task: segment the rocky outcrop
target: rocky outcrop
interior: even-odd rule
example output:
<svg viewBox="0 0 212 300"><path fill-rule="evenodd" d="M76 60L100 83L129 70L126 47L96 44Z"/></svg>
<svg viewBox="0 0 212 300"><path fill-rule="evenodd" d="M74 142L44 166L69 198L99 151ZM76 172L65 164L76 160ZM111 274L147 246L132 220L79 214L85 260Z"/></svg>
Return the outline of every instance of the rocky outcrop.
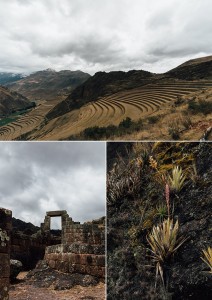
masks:
<svg viewBox="0 0 212 300"><path fill-rule="evenodd" d="M209 300L212 296L212 279L207 266L201 259L203 255L202 251L211 245L211 222L212 167L211 160L212 144L205 143L138 143L133 145L127 156L120 161L116 158L116 164L110 167L108 186L108 263L108 299L170 299L175 300L200 299ZM180 235L186 239L183 245L176 251L174 256L163 265L165 288L163 285L159 274L156 278L156 264L151 257L150 247L147 238L153 227L161 223L167 216L164 179L170 174L174 165L181 166L186 177L181 191L170 190L171 218L179 221ZM151 167L149 159L151 155L154 159ZM113 145L115 151L116 144Z"/></svg>
<svg viewBox="0 0 212 300"><path fill-rule="evenodd" d="M79 285L84 287L97 285L99 282L99 278L89 275L78 274L62 273L55 270L49 267L46 261L39 261L35 269L31 271L27 274L27 280L29 284L32 284L38 287L43 287L47 288L51 286L54 290L67 290L72 288L76 285Z"/></svg>

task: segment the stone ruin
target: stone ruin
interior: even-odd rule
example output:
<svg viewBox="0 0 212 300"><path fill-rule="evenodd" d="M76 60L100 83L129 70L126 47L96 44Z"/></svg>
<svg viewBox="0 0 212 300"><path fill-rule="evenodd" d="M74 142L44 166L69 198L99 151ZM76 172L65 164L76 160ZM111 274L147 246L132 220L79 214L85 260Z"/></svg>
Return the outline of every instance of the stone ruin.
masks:
<svg viewBox="0 0 212 300"><path fill-rule="evenodd" d="M101 278L105 278L105 229L104 218L96 221L89 222L82 224L73 221L69 216L65 210L59 211L53 211L47 212L44 221L41 225L40 236L35 239L33 238L14 235L12 231L12 212L6 209L0 208L0 300L4 300L9 299L8 292L9 292L10 272L10 258L17 259L26 257L28 255L30 260L37 255L36 260L44 258L50 268L66 273L74 273L87 274ZM54 245L55 241L52 239L51 232L51 217L61 217L61 223L62 227L61 234L61 243Z"/></svg>
<svg viewBox="0 0 212 300"><path fill-rule="evenodd" d="M62 231L61 244L46 247L45 256L44 258L49 266L52 268L65 273L76 273L87 274L99 277L105 277L105 235L104 224L95 224L95 222L81 224L78 222L74 222L69 216L66 211L52 211L46 213L44 221L41 225L41 231L46 237L50 239L50 221L52 217L61 217L62 225Z"/></svg>
<svg viewBox="0 0 212 300"><path fill-rule="evenodd" d="M5 210L7 209L0 208L0 299L3 300L7 300L9 299L9 295L10 273L10 253L11 241L12 219L12 212L9 210Z"/></svg>

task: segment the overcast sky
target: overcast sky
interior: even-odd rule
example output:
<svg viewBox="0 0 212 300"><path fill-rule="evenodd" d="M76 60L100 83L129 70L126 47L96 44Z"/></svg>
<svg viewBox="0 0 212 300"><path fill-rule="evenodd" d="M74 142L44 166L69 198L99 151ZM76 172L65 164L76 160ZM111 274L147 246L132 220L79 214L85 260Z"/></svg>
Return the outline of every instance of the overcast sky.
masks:
<svg viewBox="0 0 212 300"><path fill-rule="evenodd" d="M105 187L106 183L105 158L105 142L65 142L56 143L46 142L42 143L36 142L0 142L0 207L11 209L14 217L40 226L44 219L46 211L57 210L67 210L69 215L73 220L82 222L105 216ZM60 218L52 218L52 228L56 228L60 221Z"/></svg>
<svg viewBox="0 0 212 300"><path fill-rule="evenodd" d="M69 0L0 0L0 71L29 72L50 68L58 70L67 69L75 70L79 69L93 74L101 69L107 71L114 70L145 69L155 72L164 72L178 65L191 58L212 55L212 0L206 0Z"/></svg>

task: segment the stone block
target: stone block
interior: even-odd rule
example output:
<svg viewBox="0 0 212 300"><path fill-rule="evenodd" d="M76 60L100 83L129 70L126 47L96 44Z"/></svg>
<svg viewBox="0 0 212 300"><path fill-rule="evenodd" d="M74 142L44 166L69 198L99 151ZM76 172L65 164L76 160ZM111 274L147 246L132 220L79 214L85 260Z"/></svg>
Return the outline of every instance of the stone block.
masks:
<svg viewBox="0 0 212 300"><path fill-rule="evenodd" d="M105 267L103 266L105 266L105 256L103 255L98 255L97 257L96 255L97 261L97 266Z"/></svg>
<svg viewBox="0 0 212 300"><path fill-rule="evenodd" d="M0 253L0 278L3 277L9 277L10 275L10 264L9 255L7 254Z"/></svg>
<svg viewBox="0 0 212 300"><path fill-rule="evenodd" d="M0 281L0 299L3 300L9 300L9 278L1 278Z"/></svg>
<svg viewBox="0 0 212 300"><path fill-rule="evenodd" d="M64 261L60 261L58 267L59 265L58 270L64 273L68 273L69 271L69 263Z"/></svg>
<svg viewBox="0 0 212 300"><path fill-rule="evenodd" d="M71 274L76 272L76 264L72 263L69 262L69 273L71 273Z"/></svg>
<svg viewBox="0 0 212 300"><path fill-rule="evenodd" d="M102 268L98 268L98 276L102 278L105 278L106 276L106 268L104 267L100 267Z"/></svg>

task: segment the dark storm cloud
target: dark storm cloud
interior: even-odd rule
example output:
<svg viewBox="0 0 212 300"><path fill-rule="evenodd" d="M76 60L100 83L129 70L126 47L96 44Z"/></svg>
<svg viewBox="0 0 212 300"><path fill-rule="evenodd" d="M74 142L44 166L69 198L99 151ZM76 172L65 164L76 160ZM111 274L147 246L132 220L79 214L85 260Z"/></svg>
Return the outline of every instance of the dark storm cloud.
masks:
<svg viewBox="0 0 212 300"><path fill-rule="evenodd" d="M0 143L0 150L1 154L0 161L0 207L4 207L12 210L15 217L23 220L32 222L38 225L43 219L47 210L61 210L66 209L75 221L84 221L103 216L105 212L105 143L86 142L80 143L76 142L68 143L64 142L56 143L29 143L16 143Z"/></svg>
<svg viewBox="0 0 212 300"><path fill-rule="evenodd" d="M49 67L57 69L79 69L92 73L101 70L123 70L139 68L146 68L156 72L165 71L188 59L211 54L212 50L211 39L211 18L212 2L208 0L132 0L109 0L105 1L95 0L29 0L25 1L17 0L0 0L0 70L9 71L24 71L28 72Z"/></svg>

